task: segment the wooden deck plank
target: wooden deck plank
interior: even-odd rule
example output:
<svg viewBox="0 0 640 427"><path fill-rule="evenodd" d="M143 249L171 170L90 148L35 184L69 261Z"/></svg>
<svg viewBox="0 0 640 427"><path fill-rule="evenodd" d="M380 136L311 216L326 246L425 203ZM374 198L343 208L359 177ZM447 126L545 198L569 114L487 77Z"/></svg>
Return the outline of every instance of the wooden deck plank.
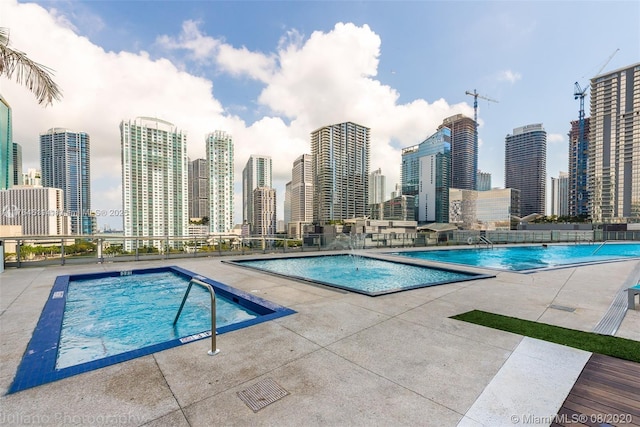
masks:
<svg viewBox="0 0 640 427"><path fill-rule="evenodd" d="M619 413L616 411L621 411L624 413L629 413L633 416L640 417L640 413L634 412L634 409L627 406L622 402L609 399L607 400L596 400L580 395L570 393L565 402L565 404L572 403L579 404L585 407L591 408L593 410L599 410L605 413Z"/></svg>
<svg viewBox="0 0 640 427"><path fill-rule="evenodd" d="M583 426L590 427L598 427L597 425L588 422L588 419L583 423L578 420L580 420L579 416L583 414L569 408L562 407L558 413L553 424L560 426L567 427Z"/></svg>
<svg viewBox="0 0 640 427"><path fill-rule="evenodd" d="M593 354L581 373L558 413L554 425L581 425L572 421L580 421L584 425L593 426L605 425L622 426L640 426L640 364L611 357L597 354Z"/></svg>
<svg viewBox="0 0 640 427"><path fill-rule="evenodd" d="M571 392L575 394L587 396L596 401L619 401L631 410L640 411L637 393L635 394L631 391L625 391L617 389L613 386L595 382L591 382L590 380L583 379L580 383L575 385Z"/></svg>

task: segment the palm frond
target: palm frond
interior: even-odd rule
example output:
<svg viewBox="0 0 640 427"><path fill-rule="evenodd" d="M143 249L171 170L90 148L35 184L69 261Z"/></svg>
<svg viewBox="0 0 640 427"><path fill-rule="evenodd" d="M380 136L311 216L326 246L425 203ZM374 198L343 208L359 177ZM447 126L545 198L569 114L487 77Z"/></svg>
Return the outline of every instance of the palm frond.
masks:
<svg viewBox="0 0 640 427"><path fill-rule="evenodd" d="M10 79L15 78L16 82L27 87L36 97L39 103L47 105L52 104L54 100L60 100L62 96L61 91L57 84L52 79L53 70L29 59L26 54L22 52L9 47L9 33L7 28L0 28L0 75L3 75Z"/></svg>

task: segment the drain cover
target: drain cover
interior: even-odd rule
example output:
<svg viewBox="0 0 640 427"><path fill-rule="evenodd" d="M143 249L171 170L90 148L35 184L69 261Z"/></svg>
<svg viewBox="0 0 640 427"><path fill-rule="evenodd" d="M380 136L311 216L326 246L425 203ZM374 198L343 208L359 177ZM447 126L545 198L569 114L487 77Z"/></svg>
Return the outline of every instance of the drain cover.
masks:
<svg viewBox="0 0 640 427"><path fill-rule="evenodd" d="M255 412L256 412L274 402L289 394L289 392L276 383L273 379L267 378L244 390L237 393L238 397Z"/></svg>
<svg viewBox="0 0 640 427"><path fill-rule="evenodd" d="M572 307L570 307L559 305L551 304L553 305L549 305L549 308L565 311L570 312L574 312L576 309Z"/></svg>

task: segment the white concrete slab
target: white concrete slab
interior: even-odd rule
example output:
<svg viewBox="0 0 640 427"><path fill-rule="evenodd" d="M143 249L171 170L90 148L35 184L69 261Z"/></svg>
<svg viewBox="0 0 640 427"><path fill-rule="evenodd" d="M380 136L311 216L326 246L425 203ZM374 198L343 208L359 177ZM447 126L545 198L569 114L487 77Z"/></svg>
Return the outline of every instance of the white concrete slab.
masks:
<svg viewBox="0 0 640 427"><path fill-rule="evenodd" d="M551 423L591 355L589 352L531 338L525 337L467 412L457 427L482 425L491 427L519 425L547 425Z"/></svg>

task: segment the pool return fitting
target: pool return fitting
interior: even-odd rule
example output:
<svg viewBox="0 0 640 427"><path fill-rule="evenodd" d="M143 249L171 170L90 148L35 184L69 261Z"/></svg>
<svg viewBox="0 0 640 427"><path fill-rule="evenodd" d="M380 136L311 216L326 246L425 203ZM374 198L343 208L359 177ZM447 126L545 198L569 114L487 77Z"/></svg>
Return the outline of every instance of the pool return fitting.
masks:
<svg viewBox="0 0 640 427"><path fill-rule="evenodd" d="M207 351L210 356L218 354L220 350L216 348L216 299L213 287L199 279L198 276L194 276L190 280L181 304L174 321L173 324L175 326L182 311L190 291L194 283L207 289L209 292L211 299L211 350Z"/></svg>

